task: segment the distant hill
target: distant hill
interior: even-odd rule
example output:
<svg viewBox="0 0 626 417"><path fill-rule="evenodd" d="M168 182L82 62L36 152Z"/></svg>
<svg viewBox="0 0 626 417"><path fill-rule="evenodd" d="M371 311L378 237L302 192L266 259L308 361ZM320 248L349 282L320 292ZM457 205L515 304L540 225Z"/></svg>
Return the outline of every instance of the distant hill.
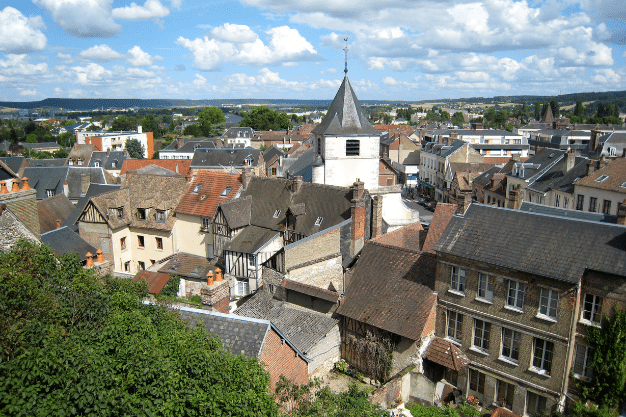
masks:
<svg viewBox="0 0 626 417"><path fill-rule="evenodd" d="M199 100L177 99L87 99L61 98L49 98L40 101L24 102L0 102L0 107L20 109L31 109L42 108L87 111L105 109L154 108L221 106L257 105L307 107L328 107L332 100L259 99L209 99ZM541 103L556 99L565 106L575 104L578 99L584 102L595 101L601 101L618 105L621 109L626 109L626 91L617 91L613 92L595 92L577 93L553 96L526 95L516 96L497 96L489 98L481 97L411 101L392 100L360 100L361 104L368 106L379 105L405 105L409 103L413 105L432 102L453 104L457 103L474 104L501 104L508 103L521 104L525 102L529 105L539 102Z"/></svg>

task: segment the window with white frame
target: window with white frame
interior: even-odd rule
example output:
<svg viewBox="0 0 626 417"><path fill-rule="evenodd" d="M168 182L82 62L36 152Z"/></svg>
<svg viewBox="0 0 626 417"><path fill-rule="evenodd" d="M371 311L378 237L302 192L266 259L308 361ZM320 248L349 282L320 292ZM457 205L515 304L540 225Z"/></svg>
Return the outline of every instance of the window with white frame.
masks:
<svg viewBox="0 0 626 417"><path fill-rule="evenodd" d="M602 297L596 295L590 294L586 294L584 298L581 320L590 323L599 324L601 323L602 303Z"/></svg>
<svg viewBox="0 0 626 417"><path fill-rule="evenodd" d="M511 361L518 362L519 358L519 348L521 340L521 335L519 332L506 328L502 328L502 342L501 357Z"/></svg>
<svg viewBox="0 0 626 417"><path fill-rule="evenodd" d="M53 197L55 194L55 190L51 189L46 189L46 197Z"/></svg>
<svg viewBox="0 0 626 417"><path fill-rule="evenodd" d="M534 337L534 345L532 367L548 375L550 374L551 370L553 356L554 346L553 342L548 341Z"/></svg>
<svg viewBox="0 0 626 417"><path fill-rule="evenodd" d="M250 293L249 286L249 281L237 280L236 287L236 295L244 296L249 294Z"/></svg>
<svg viewBox="0 0 626 417"><path fill-rule="evenodd" d="M559 207L560 205L560 196L561 195L557 194L555 196L555 207Z"/></svg>
<svg viewBox="0 0 626 417"><path fill-rule="evenodd" d="M207 217L202 217L202 227L203 229L208 230L210 226L210 223L211 219Z"/></svg>
<svg viewBox="0 0 626 417"><path fill-rule="evenodd" d="M546 410L546 397L536 394L528 390L527 395L526 414L530 416L534 416L538 414L544 414Z"/></svg>
<svg viewBox="0 0 626 417"><path fill-rule="evenodd" d="M477 297L484 300L491 302L493 301L493 285L494 287L493 277L487 274L483 273L479 273L478 288Z"/></svg>
<svg viewBox="0 0 626 417"><path fill-rule="evenodd" d="M592 371L591 367L593 360L593 349L589 347L584 345L576 344L575 356L573 370L574 374L579 377L590 378L592 377Z"/></svg>
<svg viewBox="0 0 626 417"><path fill-rule="evenodd" d="M460 343L462 334L462 325L463 317L460 313L448 310L447 337Z"/></svg>
<svg viewBox="0 0 626 417"><path fill-rule="evenodd" d="M156 210L155 217L156 222L163 223L166 221L166 211L164 210Z"/></svg>
<svg viewBox="0 0 626 417"><path fill-rule="evenodd" d="M456 266L452 266L451 273L451 290L459 292L464 294L465 284L465 270L460 268Z"/></svg>
<svg viewBox="0 0 626 417"><path fill-rule="evenodd" d="M488 352L489 348L489 344L491 328L491 323L482 320L476 319L474 321L474 334L473 347L485 352Z"/></svg>
<svg viewBox="0 0 626 417"><path fill-rule="evenodd" d="M545 316L550 318L556 320L557 316L557 312L559 297L559 292L555 290L545 288L541 288L539 308L539 315Z"/></svg>
<svg viewBox="0 0 626 417"><path fill-rule="evenodd" d="M521 282L513 280L508 280L508 287L507 306L511 307L522 310L524 301L525 284Z"/></svg>

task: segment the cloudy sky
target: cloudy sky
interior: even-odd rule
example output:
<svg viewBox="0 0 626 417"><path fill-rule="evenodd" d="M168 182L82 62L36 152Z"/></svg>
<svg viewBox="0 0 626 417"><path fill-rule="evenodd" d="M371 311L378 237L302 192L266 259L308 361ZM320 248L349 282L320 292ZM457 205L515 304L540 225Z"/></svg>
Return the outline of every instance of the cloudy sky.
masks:
<svg viewBox="0 0 626 417"><path fill-rule="evenodd" d="M413 100L504 95L536 94L555 95L561 93L626 90L626 0L437 0L215 0L1 0L0 5L0 101L30 101L53 97L92 98L273 98L332 99L343 77L345 37L349 37L348 75L360 99Z"/></svg>

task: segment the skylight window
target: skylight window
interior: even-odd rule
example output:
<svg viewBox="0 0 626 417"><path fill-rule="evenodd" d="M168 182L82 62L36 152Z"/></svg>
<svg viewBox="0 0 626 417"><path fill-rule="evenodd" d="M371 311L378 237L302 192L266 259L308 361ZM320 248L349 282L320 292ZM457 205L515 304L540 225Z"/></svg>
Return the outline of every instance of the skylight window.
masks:
<svg viewBox="0 0 626 417"><path fill-rule="evenodd" d="M320 226L323 220L323 217L317 217L316 221L315 222L315 226Z"/></svg>
<svg viewBox="0 0 626 417"><path fill-rule="evenodd" d="M278 218L281 212L281 211L282 210L278 209L274 212L273 216L274 218Z"/></svg>
<svg viewBox="0 0 626 417"><path fill-rule="evenodd" d="M602 182L609 178L609 176L607 175L602 175L595 180L597 182Z"/></svg>
<svg viewBox="0 0 626 417"><path fill-rule="evenodd" d="M221 197L227 197L230 193L232 189L231 187L226 187L228 188L225 188L221 194Z"/></svg>
<svg viewBox="0 0 626 417"><path fill-rule="evenodd" d="M201 184L199 184L195 186L192 192L192 193L197 194L201 189L203 185Z"/></svg>
<svg viewBox="0 0 626 417"><path fill-rule="evenodd" d="M625 188L626 188L626 182L625 182L621 184L620 187Z"/></svg>

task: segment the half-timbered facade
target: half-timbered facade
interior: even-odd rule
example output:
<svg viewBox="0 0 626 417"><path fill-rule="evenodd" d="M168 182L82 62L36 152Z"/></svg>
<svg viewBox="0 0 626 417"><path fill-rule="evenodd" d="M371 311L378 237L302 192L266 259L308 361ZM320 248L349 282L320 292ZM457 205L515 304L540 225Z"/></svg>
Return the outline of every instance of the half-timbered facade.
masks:
<svg viewBox="0 0 626 417"><path fill-rule="evenodd" d="M173 215L175 208L188 185L184 176L159 168L146 168L146 171L140 169L123 183L120 189L99 195L90 199L78 219L79 233L84 239L95 247L102 248L104 258L112 263L114 272L120 274L133 274L176 252L174 223L176 219Z"/></svg>

